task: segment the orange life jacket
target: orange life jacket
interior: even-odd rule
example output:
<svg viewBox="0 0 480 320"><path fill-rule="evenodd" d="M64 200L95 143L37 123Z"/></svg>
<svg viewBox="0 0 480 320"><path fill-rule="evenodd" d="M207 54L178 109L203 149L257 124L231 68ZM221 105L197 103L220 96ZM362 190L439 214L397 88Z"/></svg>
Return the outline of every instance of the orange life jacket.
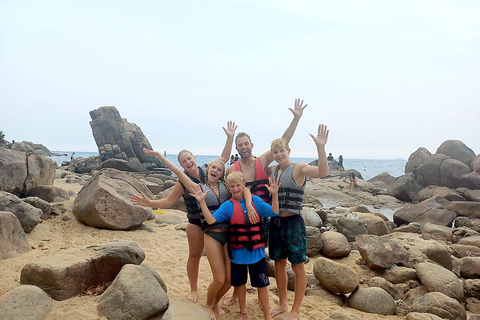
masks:
<svg viewBox="0 0 480 320"><path fill-rule="evenodd" d="M259 216L255 209L257 217L257 223L253 224L245 220L245 211L239 202L236 199L232 198L230 200L233 204L233 214L230 223L230 247L235 249L238 248L246 248L251 251L265 246L265 242L263 229L260 217Z"/></svg>
<svg viewBox="0 0 480 320"><path fill-rule="evenodd" d="M254 181L246 182L246 186L250 188L251 193L258 196L267 203L271 202L270 201L270 194L266 186L269 182L268 177L264 170L261 162L259 158L255 158L255 174ZM242 169L239 161L235 161L234 166L234 171L242 171Z"/></svg>

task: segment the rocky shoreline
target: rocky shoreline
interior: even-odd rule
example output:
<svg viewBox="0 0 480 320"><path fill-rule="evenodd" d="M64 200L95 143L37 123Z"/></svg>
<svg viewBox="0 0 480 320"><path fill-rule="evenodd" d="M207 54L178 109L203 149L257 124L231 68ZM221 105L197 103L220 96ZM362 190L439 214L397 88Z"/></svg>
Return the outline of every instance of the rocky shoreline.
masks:
<svg viewBox="0 0 480 320"><path fill-rule="evenodd" d="M169 195L176 180L168 171L150 171L137 160L114 159L99 160L93 169L81 173L77 165L59 168L42 154L47 151L18 150L23 143L14 148L0 147L0 318L35 319L150 319L205 319L202 306L184 301L189 286L184 269L187 256L185 203L181 199L174 208L158 212L130 204L129 196L141 192L152 198L163 198ZM348 174L354 170L343 172L334 170L324 179L308 179L303 214L307 226L309 263L305 264L309 278L302 319L480 319L480 157L458 141L450 140L441 145L434 155L421 147L409 157L405 175L397 178L382 174L367 181L360 180L353 191L348 191ZM204 297L211 276L207 261L202 257L200 284L200 302ZM249 314L255 318L260 316L253 289L249 287ZM268 262L271 277L270 298L277 303L273 264ZM238 306L228 307L225 319L233 319ZM293 276L290 269L289 288L294 289Z"/></svg>

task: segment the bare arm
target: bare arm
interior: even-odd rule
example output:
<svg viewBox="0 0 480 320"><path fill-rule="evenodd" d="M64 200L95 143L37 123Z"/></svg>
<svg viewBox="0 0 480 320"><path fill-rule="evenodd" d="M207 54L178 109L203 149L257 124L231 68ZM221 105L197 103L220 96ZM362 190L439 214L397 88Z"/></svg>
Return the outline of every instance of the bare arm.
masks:
<svg viewBox="0 0 480 320"><path fill-rule="evenodd" d="M134 195L130 197L133 204L150 207L155 208L168 209L175 205L183 193L183 189L178 181L177 182L172 191L168 197L164 199L155 200L151 200L146 197L142 192L140 196Z"/></svg>
<svg viewBox="0 0 480 320"><path fill-rule="evenodd" d="M328 167L326 158L325 145L328 139L329 130L328 130L326 125L320 124L318 128L318 132L316 136L310 134L316 144L318 156L318 166L311 166L307 164L303 164L299 163L300 167L300 171L302 175L305 175L314 178L321 178L327 176L328 172Z"/></svg>
<svg viewBox="0 0 480 320"><path fill-rule="evenodd" d="M245 202L247 210L247 212L250 223L254 224L254 223L258 222L256 212L253 206L252 201L252 196L251 191L249 188L245 187L243 191L243 195Z"/></svg>
<svg viewBox="0 0 480 320"><path fill-rule="evenodd" d="M205 201L206 195L209 191L209 190L203 193L201 188L199 185L195 185L192 189L192 192L189 194L194 197L195 197L199 204L202 211L204 217L208 224L212 224L216 222L216 220L211 213Z"/></svg>
<svg viewBox="0 0 480 320"><path fill-rule="evenodd" d="M279 208L278 191L281 184L278 183L278 178L269 177L269 185L266 185L267 189L268 189L272 196L272 211L277 214L279 213Z"/></svg>
<svg viewBox="0 0 480 320"><path fill-rule="evenodd" d="M307 103L303 107L303 100L299 99L296 99L294 105L294 109L290 108L289 109L293 114L293 118L289 126L281 137L286 139L289 143L295 132L298 125L300 119L303 114L303 110L307 107ZM273 160L273 156L269 150L260 156L260 160L261 160L265 170L268 166Z"/></svg>
<svg viewBox="0 0 480 320"><path fill-rule="evenodd" d="M227 139L221 155L219 158L223 163L227 163L230 159L235 132L237 127L234 122L228 120L227 125L227 129L224 128L226 127L222 127L227 136Z"/></svg>

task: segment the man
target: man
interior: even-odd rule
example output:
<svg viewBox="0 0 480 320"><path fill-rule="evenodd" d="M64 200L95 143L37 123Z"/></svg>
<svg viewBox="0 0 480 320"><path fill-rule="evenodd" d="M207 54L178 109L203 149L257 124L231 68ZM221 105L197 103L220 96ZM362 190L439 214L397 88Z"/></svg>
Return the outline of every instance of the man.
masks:
<svg viewBox="0 0 480 320"><path fill-rule="evenodd" d="M265 152L258 158L251 153L254 145L251 140L249 135L241 131L235 139L235 146L240 156L240 159L227 167L226 176L233 171L241 171L246 182L246 186L250 188L252 195L258 196L268 203L270 196L266 186L268 179L266 172L269 166L273 161L272 152L269 150ZM282 137L289 142L293 136L299 121L307 104L303 105L303 100L296 99L294 105L294 109L289 108L294 117ZM223 304L227 306L233 305L237 300L236 295L236 291L234 291L231 298L227 299ZM265 238L268 239L268 218L262 219Z"/></svg>

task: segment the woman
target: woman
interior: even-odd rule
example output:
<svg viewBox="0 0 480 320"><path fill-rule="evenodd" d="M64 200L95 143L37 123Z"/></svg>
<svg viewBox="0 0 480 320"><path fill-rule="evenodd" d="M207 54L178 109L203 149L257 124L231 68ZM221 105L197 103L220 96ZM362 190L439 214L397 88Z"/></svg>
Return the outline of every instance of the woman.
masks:
<svg viewBox="0 0 480 320"><path fill-rule="evenodd" d="M175 205L181 196L184 197L187 208L187 215L189 222L187 226L187 238L189 246L189 255L187 261L187 273L190 285L190 293L187 298L190 302L197 302L198 298L198 277L200 260L204 247L204 234L200 224L201 211L195 199L190 195L190 191L178 180L168 198L157 200L150 200L143 195L139 196L135 195L130 196L132 203L144 206L167 209ZM205 183L206 169L208 164L198 167L195 158L191 152L187 150L181 150L178 155L178 161L184 170L184 173L192 183ZM228 137L221 156L217 159L225 163L229 159L231 152L236 126L234 122L230 121L227 124L227 129L222 128ZM152 154L152 151L144 149L147 154ZM159 152L161 158L166 159ZM173 167L178 168L172 163ZM157 151L153 154L157 155Z"/></svg>
<svg viewBox="0 0 480 320"><path fill-rule="evenodd" d="M206 254L212 271L213 279L208 288L205 310L212 320L216 319L216 314L220 317L225 316L225 311L218 306L220 300L230 287L230 274L231 276L230 261L227 249L227 233L229 226L229 222L218 223L209 225L201 214L199 219L204 233L204 245ZM217 210L221 204L230 198L230 196L223 182L224 180L225 164L219 159L213 161L208 165L206 173L205 182L198 184L203 192L207 192L206 199L207 206L210 212ZM171 170L177 175L180 181L185 188L193 193L197 184L191 180L189 176L158 152L143 149L147 155L153 155L157 157ZM246 196L251 201L251 195L248 189L244 191Z"/></svg>

